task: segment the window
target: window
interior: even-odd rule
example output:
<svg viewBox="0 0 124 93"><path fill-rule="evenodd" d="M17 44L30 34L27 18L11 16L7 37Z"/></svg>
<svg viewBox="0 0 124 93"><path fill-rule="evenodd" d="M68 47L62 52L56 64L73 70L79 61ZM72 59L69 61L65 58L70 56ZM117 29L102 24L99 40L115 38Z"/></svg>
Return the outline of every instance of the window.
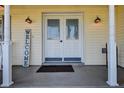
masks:
<svg viewBox="0 0 124 93"><path fill-rule="evenodd" d="M48 19L47 22L47 39L51 40L55 40L60 39L60 24L59 19Z"/></svg>
<svg viewBox="0 0 124 93"><path fill-rule="evenodd" d="M67 19L66 22L66 29L67 27L66 31L67 31L66 39L71 39L69 40L73 39L71 40L78 39L79 39L78 25L78 19Z"/></svg>

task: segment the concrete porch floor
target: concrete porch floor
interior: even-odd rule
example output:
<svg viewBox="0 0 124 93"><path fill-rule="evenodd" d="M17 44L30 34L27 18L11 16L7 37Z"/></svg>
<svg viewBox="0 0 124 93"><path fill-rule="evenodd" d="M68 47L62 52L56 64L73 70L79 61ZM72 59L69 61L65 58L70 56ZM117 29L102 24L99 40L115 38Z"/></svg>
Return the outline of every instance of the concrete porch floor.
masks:
<svg viewBox="0 0 124 93"><path fill-rule="evenodd" d="M40 66L31 66L28 68L24 68L21 66L13 66L13 80L15 83L11 86L9 87L14 88L33 88L31 87L38 88L71 88L85 88L89 87L98 88L96 87L100 88L109 87L106 83L107 77L107 70L106 66L93 66L77 65L73 65L75 72L54 73L36 73ZM119 88L120 87L124 87L124 70L123 68L118 67L118 78L119 82L121 81ZM0 79L1 81L1 77L0 75ZM1 76L1 71L0 74ZM123 84L121 84L122 82Z"/></svg>

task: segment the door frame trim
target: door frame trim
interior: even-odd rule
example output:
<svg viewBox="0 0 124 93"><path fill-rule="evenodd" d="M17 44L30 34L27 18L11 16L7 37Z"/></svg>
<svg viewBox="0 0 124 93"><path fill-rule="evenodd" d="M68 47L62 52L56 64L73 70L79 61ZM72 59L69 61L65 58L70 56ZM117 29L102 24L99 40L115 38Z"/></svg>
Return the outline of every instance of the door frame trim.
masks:
<svg viewBox="0 0 124 93"><path fill-rule="evenodd" d="M42 12L41 17L42 15L42 23L41 21L42 29L42 38L41 43L42 47L41 45L42 49L42 64L45 63L45 23L44 25L45 21L45 16L50 15L48 16L53 15L54 16L55 14L55 16L59 15L57 16L62 15L70 15L75 16L73 15L78 16L82 16L81 20L82 18L82 20L81 24L82 22L81 30L82 28L81 35L82 33L81 39L82 43L81 41L81 48L82 46L81 51L81 63L85 64L85 48L84 50L85 46L84 43L85 45L85 37L84 33L85 35L84 30L84 13L82 12Z"/></svg>

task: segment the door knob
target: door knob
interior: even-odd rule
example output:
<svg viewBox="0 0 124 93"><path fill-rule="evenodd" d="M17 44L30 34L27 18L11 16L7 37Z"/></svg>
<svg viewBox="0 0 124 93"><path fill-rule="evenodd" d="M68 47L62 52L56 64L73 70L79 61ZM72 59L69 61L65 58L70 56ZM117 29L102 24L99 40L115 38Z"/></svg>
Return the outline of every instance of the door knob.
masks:
<svg viewBox="0 0 124 93"><path fill-rule="evenodd" d="M60 42L63 42L61 39Z"/></svg>

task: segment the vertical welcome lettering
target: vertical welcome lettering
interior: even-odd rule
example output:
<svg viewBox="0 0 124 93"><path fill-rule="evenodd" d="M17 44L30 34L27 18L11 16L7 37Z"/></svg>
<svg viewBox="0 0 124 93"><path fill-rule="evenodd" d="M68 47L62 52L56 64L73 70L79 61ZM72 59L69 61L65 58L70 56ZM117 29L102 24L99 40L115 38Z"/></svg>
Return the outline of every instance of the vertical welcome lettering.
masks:
<svg viewBox="0 0 124 93"><path fill-rule="evenodd" d="M23 67L29 67L30 60L30 56L31 46L31 29L25 29L25 39L24 52L24 60Z"/></svg>

